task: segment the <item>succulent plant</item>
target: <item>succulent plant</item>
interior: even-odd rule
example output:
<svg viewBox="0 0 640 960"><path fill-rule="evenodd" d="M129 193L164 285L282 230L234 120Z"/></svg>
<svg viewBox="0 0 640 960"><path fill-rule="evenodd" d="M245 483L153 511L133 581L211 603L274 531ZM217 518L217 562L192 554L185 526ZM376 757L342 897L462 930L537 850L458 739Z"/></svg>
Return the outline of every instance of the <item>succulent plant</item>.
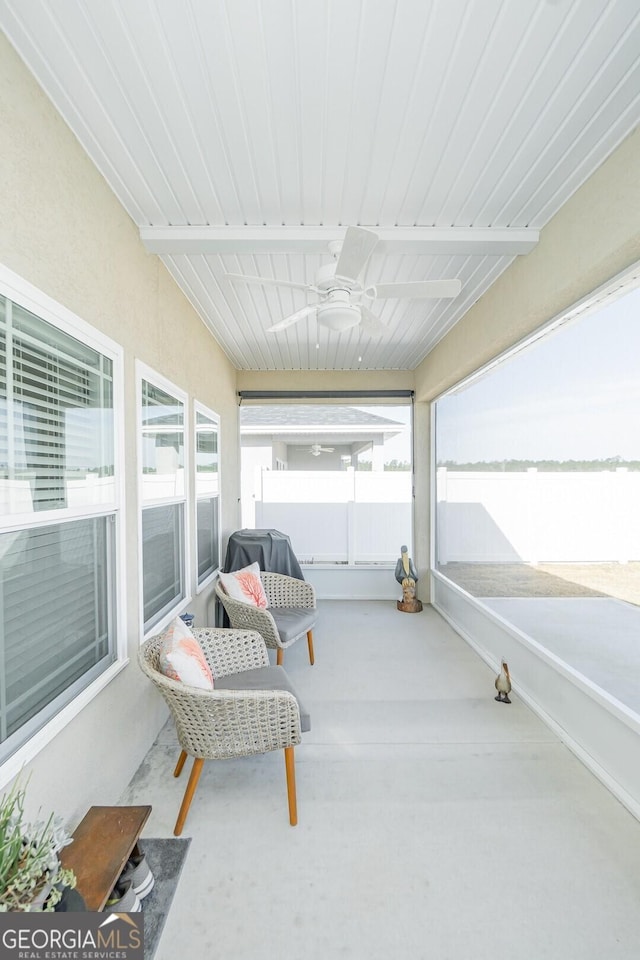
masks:
<svg viewBox="0 0 640 960"><path fill-rule="evenodd" d="M16 781L8 792L0 800L0 912L16 912L52 911L62 897L65 888L75 886L76 878L72 871L60 868L59 851L72 840L59 818L51 814L46 821L26 822L24 814L26 788Z"/></svg>

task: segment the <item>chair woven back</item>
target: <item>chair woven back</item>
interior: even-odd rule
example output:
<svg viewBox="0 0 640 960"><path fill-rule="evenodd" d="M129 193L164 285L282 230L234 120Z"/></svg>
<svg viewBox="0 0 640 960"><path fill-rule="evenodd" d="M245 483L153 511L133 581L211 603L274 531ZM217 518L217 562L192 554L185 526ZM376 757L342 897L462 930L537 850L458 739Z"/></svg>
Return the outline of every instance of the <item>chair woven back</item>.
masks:
<svg viewBox="0 0 640 960"><path fill-rule="evenodd" d="M249 629L259 631L269 649L285 648L299 638L295 636L287 642L283 642L274 619L270 611L239 600L230 596L218 580L215 586L215 592L227 613L231 627L238 629ZM276 609L283 608L316 609L316 597L314 588L308 582L277 573L261 572L260 576L265 590L269 608Z"/></svg>
<svg viewBox="0 0 640 960"><path fill-rule="evenodd" d="M201 690L171 679L159 671L159 656L165 635L161 634L150 638L139 648L138 659L141 668L166 701L174 721L180 746L189 755L206 759L220 759L257 754L297 744L301 741L299 706L294 696L283 691L262 690ZM268 656L263 641L254 632L227 630L216 628L193 629L215 678L255 667L268 665Z"/></svg>

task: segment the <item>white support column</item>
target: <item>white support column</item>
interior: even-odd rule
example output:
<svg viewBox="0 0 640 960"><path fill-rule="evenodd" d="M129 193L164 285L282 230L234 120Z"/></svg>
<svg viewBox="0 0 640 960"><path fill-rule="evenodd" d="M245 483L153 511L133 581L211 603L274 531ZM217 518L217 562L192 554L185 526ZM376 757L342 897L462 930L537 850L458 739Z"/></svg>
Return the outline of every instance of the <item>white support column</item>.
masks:
<svg viewBox="0 0 640 960"><path fill-rule="evenodd" d="M372 471L384 471L384 443L382 439L379 440L375 440L372 445Z"/></svg>

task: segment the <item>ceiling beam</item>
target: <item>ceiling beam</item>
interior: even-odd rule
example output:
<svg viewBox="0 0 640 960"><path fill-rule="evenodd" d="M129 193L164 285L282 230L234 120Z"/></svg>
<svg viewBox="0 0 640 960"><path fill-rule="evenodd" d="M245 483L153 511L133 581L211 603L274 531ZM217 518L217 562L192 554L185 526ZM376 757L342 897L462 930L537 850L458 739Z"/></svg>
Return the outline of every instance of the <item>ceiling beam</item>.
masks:
<svg viewBox="0 0 640 960"><path fill-rule="evenodd" d="M326 253L329 241L343 239L346 227L342 226L226 226L174 226L170 227L140 227L140 237L147 251L158 254L248 254L271 253ZM495 256L526 254L534 248L539 238L539 231L526 228L499 228L371 227L381 237L375 252L390 254L464 255Z"/></svg>

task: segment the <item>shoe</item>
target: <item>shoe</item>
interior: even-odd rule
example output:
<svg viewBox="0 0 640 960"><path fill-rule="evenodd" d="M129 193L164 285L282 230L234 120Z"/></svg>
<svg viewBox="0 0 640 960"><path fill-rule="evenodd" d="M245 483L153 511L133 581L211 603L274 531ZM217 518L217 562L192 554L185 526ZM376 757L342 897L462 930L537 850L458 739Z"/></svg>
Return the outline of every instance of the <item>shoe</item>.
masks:
<svg viewBox="0 0 640 960"><path fill-rule="evenodd" d="M130 858L121 875L119 883L130 881L134 892L141 900L149 894L153 888L154 884L154 877L144 854Z"/></svg>
<svg viewBox="0 0 640 960"><path fill-rule="evenodd" d="M120 879L111 894L104 908L104 912L115 912L122 913L139 912L142 910L140 900L134 890L130 880L124 883Z"/></svg>

